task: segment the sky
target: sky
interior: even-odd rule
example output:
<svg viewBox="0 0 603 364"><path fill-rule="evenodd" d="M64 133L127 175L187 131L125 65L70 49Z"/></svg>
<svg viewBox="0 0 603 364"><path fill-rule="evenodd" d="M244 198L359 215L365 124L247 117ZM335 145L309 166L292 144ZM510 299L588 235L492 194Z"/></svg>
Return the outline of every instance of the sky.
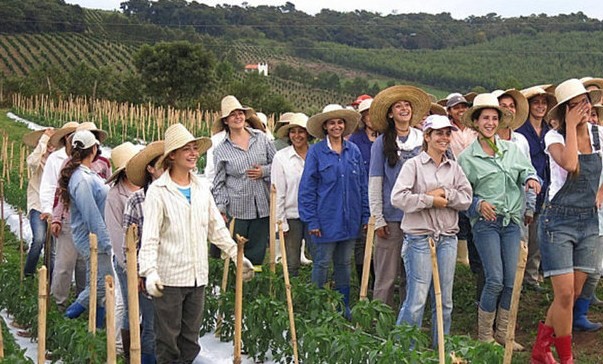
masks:
<svg viewBox="0 0 603 364"><path fill-rule="evenodd" d="M328 6L320 0L289 0L296 8L309 14L315 14L325 7L334 10L347 12L359 9L380 13L386 15L393 12L402 13L415 13L422 12L434 14L449 12L454 18L463 19L471 15L477 16L495 13L503 17L513 17L544 13L551 15L575 13L581 11L589 17L603 20L603 7L600 0L583 0L579 1L563 0L508 0L504 1L482 0L475 0L471 1L465 0L404 0L400 1L382 0L356 0L334 1L328 2ZM78 4L83 7L101 9L119 9L119 5L123 0L66 0L67 3ZM287 0L247 0L248 6L267 5L277 6L286 4ZM223 4L240 5L245 1L202 1L196 1L210 5Z"/></svg>

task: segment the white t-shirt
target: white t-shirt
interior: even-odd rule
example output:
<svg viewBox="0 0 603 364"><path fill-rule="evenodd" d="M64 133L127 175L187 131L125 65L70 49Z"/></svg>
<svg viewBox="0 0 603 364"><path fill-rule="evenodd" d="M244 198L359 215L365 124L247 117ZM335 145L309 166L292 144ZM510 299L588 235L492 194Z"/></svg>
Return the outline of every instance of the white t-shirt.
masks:
<svg viewBox="0 0 603 364"><path fill-rule="evenodd" d="M565 145L565 138L555 130L550 130L545 136L544 140L545 142L545 151L549 156L551 177L549 189L549 200L551 200L564 184L567 178L568 172L556 163L549 153L549 146L558 143ZM592 127L589 123L588 130L591 141L593 152L595 151L592 132ZM598 125L599 131L600 148L603 148L603 129ZM597 153L602 154L601 149Z"/></svg>

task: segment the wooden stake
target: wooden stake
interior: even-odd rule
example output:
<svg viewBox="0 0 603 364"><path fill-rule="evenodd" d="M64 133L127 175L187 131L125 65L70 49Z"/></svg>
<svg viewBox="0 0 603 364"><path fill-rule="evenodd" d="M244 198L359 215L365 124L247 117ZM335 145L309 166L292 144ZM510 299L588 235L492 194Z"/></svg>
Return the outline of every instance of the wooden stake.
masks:
<svg viewBox="0 0 603 364"><path fill-rule="evenodd" d="M0 181L0 264L3 262L4 236L5 221L4 210L4 182L1 178Z"/></svg>
<svg viewBox="0 0 603 364"><path fill-rule="evenodd" d="M52 242L51 221L51 217L48 217L46 221L47 225L46 232L44 250L44 264L46 267L50 267L51 259L51 246ZM49 286L51 286L52 278L49 269L47 272L47 281ZM47 307L49 307L50 295L47 295Z"/></svg>
<svg viewBox="0 0 603 364"><path fill-rule="evenodd" d="M1 362L4 357L4 347L3 342L2 327L0 327L0 360Z"/></svg>
<svg viewBox="0 0 603 364"><path fill-rule="evenodd" d="M279 237L281 253L281 260L283 267L283 272L286 291L286 295L291 334L291 341L293 349L294 359L294 363L297 364L299 363L297 343L296 331L295 322L292 299L291 288L289 277L287 258L284 233L282 227L282 220L278 220L278 225Z"/></svg>
<svg viewBox="0 0 603 364"><path fill-rule="evenodd" d="M220 294L222 298L225 293L227 289L229 272L230 257L226 257L224 260L224 265L222 281L221 286L221 290ZM223 318L222 314L219 310L217 318L216 323L215 337L219 337L221 330ZM229 224L229 230L231 237L234 237L235 218L233 217Z"/></svg>
<svg viewBox="0 0 603 364"><path fill-rule="evenodd" d="M94 335L96 332L97 294L98 263L98 247L97 236L92 233L89 234L90 250L90 270L89 283L90 287L89 306L89 312L88 331Z"/></svg>
<svg viewBox="0 0 603 364"><path fill-rule="evenodd" d="M432 270L434 289L436 305L436 312L438 336L438 342L439 364L445 364L445 353L444 332L443 313L441 291L439 273L436 250L435 244L432 238L430 237L428 238L431 255L432 265Z"/></svg>
<svg viewBox="0 0 603 364"><path fill-rule="evenodd" d="M137 226L133 224L126 230L126 265L128 296L128 309L130 332L130 364L141 364L141 349L140 330L138 284L137 249Z"/></svg>
<svg viewBox="0 0 603 364"><path fill-rule="evenodd" d="M46 327L47 305L47 298L48 294L47 289L48 288L47 281L47 270L46 266L42 266L38 271L38 351L37 355L38 363L45 363L46 359Z"/></svg>
<svg viewBox="0 0 603 364"><path fill-rule="evenodd" d="M107 364L114 364L117 362L116 357L116 344L115 339L116 335L115 324L115 293L114 286L113 277L108 274L105 278L105 290L106 326L107 348Z"/></svg>
<svg viewBox="0 0 603 364"><path fill-rule="evenodd" d="M233 364L241 364L242 328L242 318L243 314L242 310L243 302L243 270L244 244L249 240L237 234L236 238L237 244L237 262L236 277L235 300L235 304L234 351L234 357Z"/></svg>
<svg viewBox="0 0 603 364"><path fill-rule="evenodd" d="M370 270L371 266L371 262L373 246L374 235L375 225L375 216L370 216L368 223L367 230L367 234L365 247L365 251L360 291L360 300L366 300L367 296L369 277Z"/></svg>
<svg viewBox="0 0 603 364"><path fill-rule="evenodd" d="M272 183L270 193L270 203L269 232L270 236L269 241L269 248L270 270L274 274L276 267L275 263L276 255L275 249L276 229L276 187Z"/></svg>
<svg viewBox="0 0 603 364"><path fill-rule="evenodd" d="M516 322L523 279L527 260L528 248L526 242L521 241L519 254L511 301L507 330L507 335L505 341L505 349L503 361L503 364L510 364L512 359L514 343Z"/></svg>

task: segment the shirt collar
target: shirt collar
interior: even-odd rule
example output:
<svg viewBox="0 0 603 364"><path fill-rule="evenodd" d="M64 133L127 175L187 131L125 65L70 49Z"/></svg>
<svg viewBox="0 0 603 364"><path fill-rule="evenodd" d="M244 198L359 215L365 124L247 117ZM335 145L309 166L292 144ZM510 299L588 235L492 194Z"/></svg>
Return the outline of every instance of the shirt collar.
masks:
<svg viewBox="0 0 603 364"><path fill-rule="evenodd" d="M422 151L419 155L419 159L422 164L426 164L430 162L434 163L435 165L435 162L431 156L425 151ZM447 163L449 162L449 158L444 154L441 164Z"/></svg>
<svg viewBox="0 0 603 364"><path fill-rule="evenodd" d="M481 146L479 136L470 147L471 149L471 154L478 157L485 158L491 158L493 157L484 152L483 148ZM500 153L503 154L508 150L508 143L502 142L498 135L495 135L495 143ZM496 153L495 155L494 157L496 157Z"/></svg>

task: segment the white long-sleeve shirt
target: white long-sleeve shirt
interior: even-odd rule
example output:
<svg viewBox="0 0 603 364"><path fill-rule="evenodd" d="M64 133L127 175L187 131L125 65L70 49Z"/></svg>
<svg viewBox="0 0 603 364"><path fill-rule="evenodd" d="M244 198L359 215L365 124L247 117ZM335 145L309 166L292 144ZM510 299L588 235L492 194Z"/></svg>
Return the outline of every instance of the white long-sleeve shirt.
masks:
<svg viewBox="0 0 603 364"><path fill-rule="evenodd" d="M206 285L208 281L208 241L215 245L225 252L227 256L234 258L237 253L237 247L230 234L210 192L208 183L191 172L190 201L178 190L178 185L170 179L169 171L167 171L149 187L143 205L144 227L139 255L139 275L146 276L156 271L164 285L178 287L189 287Z"/></svg>
<svg viewBox="0 0 603 364"><path fill-rule="evenodd" d="M277 219L282 221L283 232L289 230L287 219L299 219L298 202L298 196L299 186L305 163L305 160L297 154L293 146L289 146L277 152L274 157L271 168L271 180L276 189L276 215Z"/></svg>
<svg viewBox="0 0 603 364"><path fill-rule="evenodd" d="M37 146L28 156L26 160L30 173L30 175L27 187L27 212L34 210L41 211L40 200L39 196L41 180L47 157L45 155L47 151L47 145L50 137L44 133L39 140Z"/></svg>
<svg viewBox="0 0 603 364"><path fill-rule="evenodd" d="M64 147L50 154L47 159L42 176L39 194L40 194L40 202L41 212L44 213L52 214L56 189L58 184L58 181L63 164L67 157L67 155Z"/></svg>

